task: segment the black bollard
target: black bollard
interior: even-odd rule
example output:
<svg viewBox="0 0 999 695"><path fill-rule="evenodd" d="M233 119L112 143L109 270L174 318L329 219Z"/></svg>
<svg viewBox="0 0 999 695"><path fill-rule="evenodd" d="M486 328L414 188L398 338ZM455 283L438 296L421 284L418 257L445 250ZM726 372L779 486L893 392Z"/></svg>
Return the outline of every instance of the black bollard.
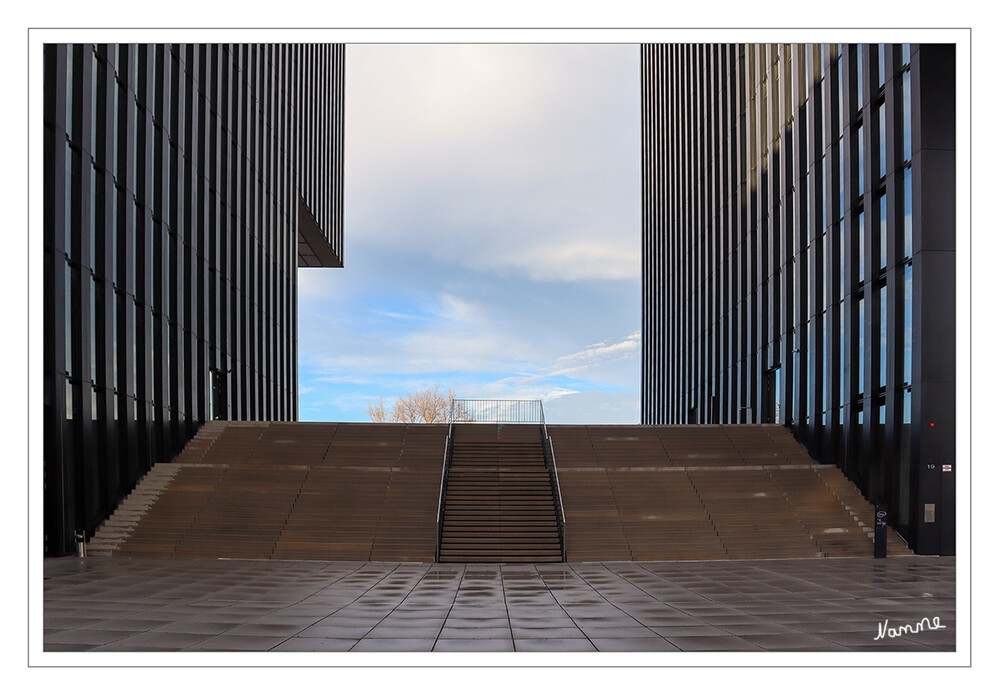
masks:
<svg viewBox="0 0 999 695"><path fill-rule="evenodd" d="M875 558L885 558L887 555L887 510L885 506L880 504L875 506L874 545L874 554Z"/></svg>

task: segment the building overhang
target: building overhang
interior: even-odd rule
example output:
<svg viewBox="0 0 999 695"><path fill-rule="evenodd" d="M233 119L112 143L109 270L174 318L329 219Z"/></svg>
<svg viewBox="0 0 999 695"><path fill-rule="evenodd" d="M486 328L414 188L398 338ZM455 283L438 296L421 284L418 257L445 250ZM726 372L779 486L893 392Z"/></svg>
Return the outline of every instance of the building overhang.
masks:
<svg viewBox="0 0 999 695"><path fill-rule="evenodd" d="M343 267L343 262L320 227L312 213L301 197L299 201L298 248L298 267Z"/></svg>

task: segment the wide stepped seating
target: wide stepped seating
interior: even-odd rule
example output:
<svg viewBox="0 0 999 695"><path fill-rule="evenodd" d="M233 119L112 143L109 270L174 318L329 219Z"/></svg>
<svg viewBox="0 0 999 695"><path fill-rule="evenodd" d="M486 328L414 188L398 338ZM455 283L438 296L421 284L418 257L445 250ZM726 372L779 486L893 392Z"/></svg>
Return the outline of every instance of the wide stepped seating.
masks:
<svg viewBox="0 0 999 695"><path fill-rule="evenodd" d="M873 508L836 466L816 464L785 427L774 425L608 426L548 426L554 447L566 521L565 538L567 561L740 559L863 556L873 555ZM901 538L889 531L889 555L912 553Z"/></svg>
<svg viewBox="0 0 999 695"><path fill-rule="evenodd" d="M434 561L437 543L436 516L446 425L225 422L208 422L173 463L156 465L89 543L91 553L217 557L349 560Z"/></svg>
<svg viewBox="0 0 999 695"><path fill-rule="evenodd" d="M560 562L562 558L555 499L548 470L545 465L542 428L534 425L455 424L451 462L448 472L439 558L443 562Z"/></svg>
<svg viewBox="0 0 999 695"><path fill-rule="evenodd" d="M539 426L456 424L439 549L437 516L447 425L226 422L207 422L174 462L155 465L88 543L91 554L433 562L438 553L441 561L496 562L561 560L554 496L544 460ZM873 507L835 466L816 464L784 427L772 425L627 426L550 426L565 517L564 542L567 561L630 561L865 556L873 555ZM889 554L910 554L903 540L889 530Z"/></svg>

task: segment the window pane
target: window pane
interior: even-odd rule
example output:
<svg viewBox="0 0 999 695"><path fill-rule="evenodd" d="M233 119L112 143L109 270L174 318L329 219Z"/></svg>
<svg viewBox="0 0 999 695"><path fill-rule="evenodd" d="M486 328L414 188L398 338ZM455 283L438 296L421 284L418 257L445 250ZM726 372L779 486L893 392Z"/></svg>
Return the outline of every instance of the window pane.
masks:
<svg viewBox="0 0 999 695"><path fill-rule="evenodd" d="M96 309L97 295L101 287L93 276L90 277L90 298L89 305L90 319L89 334L90 360L89 371L91 383L98 384L97 371L97 357L98 347L100 340L100 335Z"/></svg>
<svg viewBox="0 0 999 695"><path fill-rule="evenodd" d="M865 156L864 133L864 127L862 123L857 127L857 145L858 167L858 185L856 193L858 197L862 196L865 190Z"/></svg>
<svg viewBox="0 0 999 695"><path fill-rule="evenodd" d="M864 45L857 45L856 52L856 106L859 111L863 106L864 100L863 77L864 51Z"/></svg>
<svg viewBox="0 0 999 695"><path fill-rule="evenodd" d="M880 214L879 225L880 233L879 237L880 241L880 268L884 269L887 265L887 196L883 194L880 198Z"/></svg>
<svg viewBox="0 0 999 695"><path fill-rule="evenodd" d="M97 115L98 97L98 61L96 55L91 51L87 51L89 57L91 77L90 90L90 114L91 120L89 138L89 152L92 157L97 158L97 146L96 141L98 129Z"/></svg>
<svg viewBox="0 0 999 695"><path fill-rule="evenodd" d="M886 54L886 44L879 44L878 55L879 59L878 72L878 83L879 87L885 84Z"/></svg>
<svg viewBox="0 0 999 695"><path fill-rule="evenodd" d="M904 171L904 180L903 191L904 203L904 256L908 258L912 257L912 196L911 173L911 167L906 167Z"/></svg>
<svg viewBox="0 0 999 695"><path fill-rule="evenodd" d="M845 270L848 260L845 245L845 241L847 232L841 225L839 234L840 240L840 261L839 265L840 269L840 275L839 298L844 298L846 293L845 288Z"/></svg>
<svg viewBox="0 0 999 695"><path fill-rule="evenodd" d="M73 376L73 355L74 343L73 338L74 334L73 327L73 297L74 279L73 270L67 261L65 268L65 281L64 306L65 328L65 370L68 375Z"/></svg>
<svg viewBox="0 0 999 695"><path fill-rule="evenodd" d="M846 381L846 369L845 364L847 352L845 341L845 302L840 302L840 362L839 366L840 380L840 406L845 405L849 399L848 395L849 391Z"/></svg>
<svg viewBox="0 0 999 695"><path fill-rule="evenodd" d="M838 217L841 221L845 214L845 153L843 147L843 138L840 136L838 149L839 157L839 200Z"/></svg>
<svg viewBox="0 0 999 695"><path fill-rule="evenodd" d="M119 198L120 190L118 186L112 184L110 190L111 195L110 208L107 215L109 221L108 225L111 243L110 262L110 273L109 278L116 286L120 283L118 275L119 231L119 226L121 223L119 212Z"/></svg>
<svg viewBox="0 0 999 695"><path fill-rule="evenodd" d="M907 70L902 74L902 113L903 161L911 161L912 155L911 103L911 72Z"/></svg>
<svg viewBox="0 0 999 695"><path fill-rule="evenodd" d="M824 265L820 280L822 288L821 303L821 308L825 310L831 301L828 274L825 270L830 262L831 256L830 249L828 245L828 240L830 236L828 233L824 233L820 240L820 248L823 259Z"/></svg>
<svg viewBox="0 0 999 695"><path fill-rule="evenodd" d="M879 386L883 388L886 386L887 368L887 324L888 320L887 315L887 290L886 286L882 286L879 293L880 311L880 331L879 354L880 375L879 376Z"/></svg>
<svg viewBox="0 0 999 695"><path fill-rule="evenodd" d="M903 362L903 381L912 384L912 266L909 262L904 269L904 280L903 343L904 347Z"/></svg>
<svg viewBox="0 0 999 695"><path fill-rule="evenodd" d="M76 156L72 147L67 140L65 155L65 175L63 233L64 250L68 257L73 255L73 212L75 208L73 204L73 195L75 163Z"/></svg>
<svg viewBox="0 0 999 695"><path fill-rule="evenodd" d="M886 136L886 105L882 102L878 107L879 135L880 144L879 155L879 176L883 178L886 174L887 159L886 158L887 145Z"/></svg>
<svg viewBox="0 0 999 695"><path fill-rule="evenodd" d="M903 65L908 65L911 61L911 44L902 44L902 61Z"/></svg>
<svg viewBox="0 0 999 695"><path fill-rule="evenodd" d="M865 246L864 242L865 234L865 215L862 210L858 217L856 239L856 243L858 250L859 267L858 274L858 281L862 284L865 280Z"/></svg>
<svg viewBox="0 0 999 695"><path fill-rule="evenodd" d="M806 386L806 413L810 414L814 412L814 374L805 374ZM813 323L810 319L806 324L806 364L814 364L813 360L815 354L813 350Z"/></svg>
<svg viewBox="0 0 999 695"><path fill-rule="evenodd" d="M131 375L131 381L129 391L129 395L133 396L138 393L137 372L137 352L138 336L141 335L142 327L139 321L136 302L134 300L128 302L135 339L131 341L129 358Z"/></svg>
<svg viewBox="0 0 999 695"><path fill-rule="evenodd" d="M97 234L96 217L98 202L99 200L96 186L98 173L97 169L91 165L88 187L89 213L87 234L88 240L87 258L83 259L84 263L88 264L91 269L96 272L98 269L97 254Z"/></svg>
<svg viewBox="0 0 999 695"><path fill-rule="evenodd" d="M821 173L819 187L819 195L821 196L822 218L822 231L825 232L829 225L828 214L828 197L826 193L825 183L825 179L828 175L825 169L825 154L820 158L819 169Z"/></svg>
<svg viewBox="0 0 999 695"><path fill-rule="evenodd" d="M862 395L864 392L865 376L864 365L866 351L865 340L865 329L866 307L865 297L860 297L859 302L858 343L858 359L857 370L858 380L856 392Z"/></svg>
<svg viewBox="0 0 999 695"><path fill-rule="evenodd" d="M112 328L112 342L111 346L112 352L111 360L112 366L112 387L117 392L120 387L119 383L118 362L118 346L119 324L120 317L119 308L123 301L120 294L114 293L111 305L112 316L111 320Z"/></svg>
<svg viewBox="0 0 999 695"><path fill-rule="evenodd" d="M66 87L65 123L67 136L70 140L74 139L73 122L74 80L74 47L70 45L66 47L66 68L67 72Z"/></svg>
<svg viewBox="0 0 999 695"><path fill-rule="evenodd" d="M908 389L902 393L902 408L903 416L899 434L899 454L898 481L899 485L898 502L898 519L907 520L909 515L910 476L910 433L911 411L911 393Z"/></svg>
<svg viewBox="0 0 999 695"><path fill-rule="evenodd" d="M822 347L822 370L821 375L823 392L822 405L822 409L825 414L823 420L823 424L829 424L829 412L832 407L832 402L828 378L829 374L830 360L829 350L824 347L830 343L826 342ZM829 340L825 336L829 336L830 326L830 311L824 311L822 314L822 321L824 342Z"/></svg>

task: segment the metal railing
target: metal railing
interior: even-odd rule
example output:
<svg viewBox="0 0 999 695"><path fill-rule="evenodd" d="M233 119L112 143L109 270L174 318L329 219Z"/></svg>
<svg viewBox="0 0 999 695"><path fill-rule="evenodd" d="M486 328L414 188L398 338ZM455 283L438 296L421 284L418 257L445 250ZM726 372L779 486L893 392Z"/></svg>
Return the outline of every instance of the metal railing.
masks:
<svg viewBox="0 0 999 695"><path fill-rule="evenodd" d="M455 423L524 424L539 424L541 428L542 446L545 464L553 491L556 508L556 516L563 563L566 559L565 530L565 518L553 444L548 432L541 400L465 399L452 399L450 411L448 437L445 447L444 459L438 505L438 529L437 558L439 562L443 528L443 509L447 486L447 476L450 465L450 458L453 454L453 429Z"/></svg>
<svg viewBox="0 0 999 695"><path fill-rule="evenodd" d="M552 486L555 492L556 514L556 518L558 526L562 556L562 561L566 562L566 549L565 526L564 508L562 502L561 494L553 445L550 437L548 433L546 424L542 420L542 431L544 439L543 446L545 462L546 466L549 470L549 474Z"/></svg>
<svg viewBox="0 0 999 695"><path fill-rule="evenodd" d="M453 451L452 443L453 433L453 425L449 425L447 438L445 443L445 447L442 468L442 473L439 494L437 520L437 545L435 553L435 561L440 561L440 550L442 541L443 527L444 500L446 492L447 482L447 476L450 462L449 458Z"/></svg>
<svg viewBox="0 0 999 695"><path fill-rule="evenodd" d="M450 423L461 422L470 422L496 424L544 424L542 400L477 399L452 399L449 419Z"/></svg>

